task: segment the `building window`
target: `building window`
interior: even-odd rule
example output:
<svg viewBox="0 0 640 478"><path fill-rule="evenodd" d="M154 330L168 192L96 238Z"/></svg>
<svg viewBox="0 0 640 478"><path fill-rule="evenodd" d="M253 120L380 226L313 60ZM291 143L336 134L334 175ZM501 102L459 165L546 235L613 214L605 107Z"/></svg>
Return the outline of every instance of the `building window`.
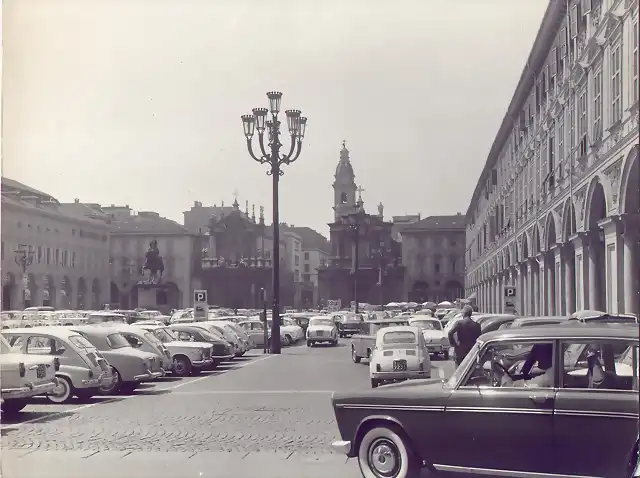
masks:
<svg viewBox="0 0 640 478"><path fill-rule="evenodd" d="M51 262L51 248L47 247L46 250L46 254L45 261L48 266Z"/></svg>
<svg viewBox="0 0 640 478"><path fill-rule="evenodd" d="M564 138L565 134L564 121L561 120L558 125L558 135L557 139L558 145L558 154L559 176L562 177L562 167L564 159L564 149L565 143Z"/></svg>
<svg viewBox="0 0 640 478"><path fill-rule="evenodd" d="M639 84L639 38L638 39L639 33L638 13L637 10L634 16L633 31L632 68L632 99L633 103L637 102L639 98L638 96L639 94L638 90L640 85Z"/></svg>
<svg viewBox="0 0 640 478"><path fill-rule="evenodd" d="M294 271L294 280L295 282L299 282L300 277L299 276L299 271L295 270L297 271Z"/></svg>
<svg viewBox="0 0 640 478"><path fill-rule="evenodd" d="M440 265L439 263L435 263L434 268L435 273L440 273Z"/></svg>
<svg viewBox="0 0 640 478"><path fill-rule="evenodd" d="M306 273L310 272L310 268L309 264L304 264L304 272L308 272Z"/></svg>
<svg viewBox="0 0 640 478"><path fill-rule="evenodd" d="M300 256L296 255L295 254L294 261L295 266L299 266L299 257Z"/></svg>
<svg viewBox="0 0 640 478"><path fill-rule="evenodd" d="M310 282L310 274L303 274L303 282Z"/></svg>
<svg viewBox="0 0 640 478"><path fill-rule="evenodd" d="M456 273L456 259L454 258L453 257L451 261L452 269L451 273Z"/></svg>
<svg viewBox="0 0 640 478"><path fill-rule="evenodd" d="M309 261L310 260L310 256L309 252L304 252L304 259L305 261Z"/></svg>
<svg viewBox="0 0 640 478"><path fill-rule="evenodd" d="M621 44L616 44L611 51L611 70L612 74L611 81L611 124L614 124L620 121L622 117L622 78L621 74L622 64L621 59L622 51Z"/></svg>
<svg viewBox="0 0 640 478"><path fill-rule="evenodd" d="M55 265L60 265L61 261L60 260L60 251L59 249L55 249Z"/></svg>
<svg viewBox="0 0 640 478"><path fill-rule="evenodd" d="M578 104L578 134L579 158L587 154L587 139L588 121L587 116L588 106L587 89L585 86L580 93Z"/></svg>
<svg viewBox="0 0 640 478"><path fill-rule="evenodd" d="M76 265L76 253L73 251L71 255L71 266L73 269Z"/></svg>
<svg viewBox="0 0 640 478"><path fill-rule="evenodd" d="M340 196L341 204L346 204L348 203L348 199L347 194L346 192L342 192Z"/></svg>
<svg viewBox="0 0 640 478"><path fill-rule="evenodd" d="M595 142L601 139L603 134L602 113L603 104L602 101L602 70L598 70L594 75L593 80L593 135L592 142Z"/></svg>
<svg viewBox="0 0 640 478"><path fill-rule="evenodd" d="M570 152L572 153L574 149L575 145L575 95L572 95L569 101L568 114L569 129L568 134L568 147ZM572 159L573 155L570 156Z"/></svg>
<svg viewBox="0 0 640 478"><path fill-rule="evenodd" d="M2 241L1 244L1 260L4 260L4 249L5 251L4 245L4 241Z"/></svg>
<svg viewBox="0 0 640 478"><path fill-rule="evenodd" d="M454 240L450 241L450 245L451 247L455 247L456 245L456 241L452 241Z"/></svg>

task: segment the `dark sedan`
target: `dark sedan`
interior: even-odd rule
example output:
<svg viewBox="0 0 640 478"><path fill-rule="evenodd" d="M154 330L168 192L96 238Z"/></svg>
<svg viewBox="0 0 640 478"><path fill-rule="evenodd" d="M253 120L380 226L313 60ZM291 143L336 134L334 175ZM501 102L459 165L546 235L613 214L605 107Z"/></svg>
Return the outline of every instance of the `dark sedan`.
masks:
<svg viewBox="0 0 640 478"><path fill-rule="evenodd" d="M179 340L211 343L213 347L212 352L212 357L214 360L214 367L224 361L232 360L235 356L233 346L228 343L224 339L217 336L204 328L192 325L173 324L169 328L178 336Z"/></svg>
<svg viewBox="0 0 640 478"><path fill-rule="evenodd" d="M334 393L332 400L341 440L333 443L334 448L350 457L357 457L363 475L367 477L416 478L424 467L434 470L494 476L624 476L629 451L636 437L638 421L638 328L630 326L595 326L578 324L519 328L494 332L483 335L448 381L422 380L384 386L369 391ZM530 351L526 362L537 365L524 372L509 371L499 362L503 356L520 354L524 350ZM568 350L587 347L586 361L576 359ZM621 356L615 352L623 348L627 350Z"/></svg>

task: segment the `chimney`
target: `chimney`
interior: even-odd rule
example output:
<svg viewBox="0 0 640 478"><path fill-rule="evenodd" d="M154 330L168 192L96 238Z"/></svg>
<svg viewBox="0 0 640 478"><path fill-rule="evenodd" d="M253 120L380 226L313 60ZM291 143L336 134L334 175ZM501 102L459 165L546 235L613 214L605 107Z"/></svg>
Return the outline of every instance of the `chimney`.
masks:
<svg viewBox="0 0 640 478"><path fill-rule="evenodd" d="M80 201L79 198L75 198L74 201L75 204L79 204Z"/></svg>

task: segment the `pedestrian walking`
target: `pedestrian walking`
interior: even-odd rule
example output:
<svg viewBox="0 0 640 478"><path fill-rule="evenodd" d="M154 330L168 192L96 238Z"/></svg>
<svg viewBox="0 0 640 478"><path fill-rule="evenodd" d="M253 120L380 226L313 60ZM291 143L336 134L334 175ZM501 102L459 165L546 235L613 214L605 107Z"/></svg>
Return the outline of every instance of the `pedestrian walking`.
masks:
<svg viewBox="0 0 640 478"><path fill-rule="evenodd" d="M462 311L463 318L454 324L448 334L449 342L454 345L455 355L455 361L457 367L459 365L469 352L481 334L481 325L472 320L473 308L467 304Z"/></svg>

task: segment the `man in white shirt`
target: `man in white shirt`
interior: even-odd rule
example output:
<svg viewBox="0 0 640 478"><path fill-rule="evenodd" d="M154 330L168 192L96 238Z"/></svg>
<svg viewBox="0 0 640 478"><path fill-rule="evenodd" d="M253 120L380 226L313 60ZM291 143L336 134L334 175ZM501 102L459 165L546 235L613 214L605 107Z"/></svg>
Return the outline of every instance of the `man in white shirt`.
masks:
<svg viewBox="0 0 640 478"><path fill-rule="evenodd" d="M531 363L527 371L523 366L523 372L528 373L532 365L537 362L538 369L545 370L545 373L528 380L523 379L514 381L505 373L501 379L501 387L515 387L538 388L553 388L554 384L553 353L553 344L537 344L532 351L534 355L534 361L528 359L527 362Z"/></svg>

